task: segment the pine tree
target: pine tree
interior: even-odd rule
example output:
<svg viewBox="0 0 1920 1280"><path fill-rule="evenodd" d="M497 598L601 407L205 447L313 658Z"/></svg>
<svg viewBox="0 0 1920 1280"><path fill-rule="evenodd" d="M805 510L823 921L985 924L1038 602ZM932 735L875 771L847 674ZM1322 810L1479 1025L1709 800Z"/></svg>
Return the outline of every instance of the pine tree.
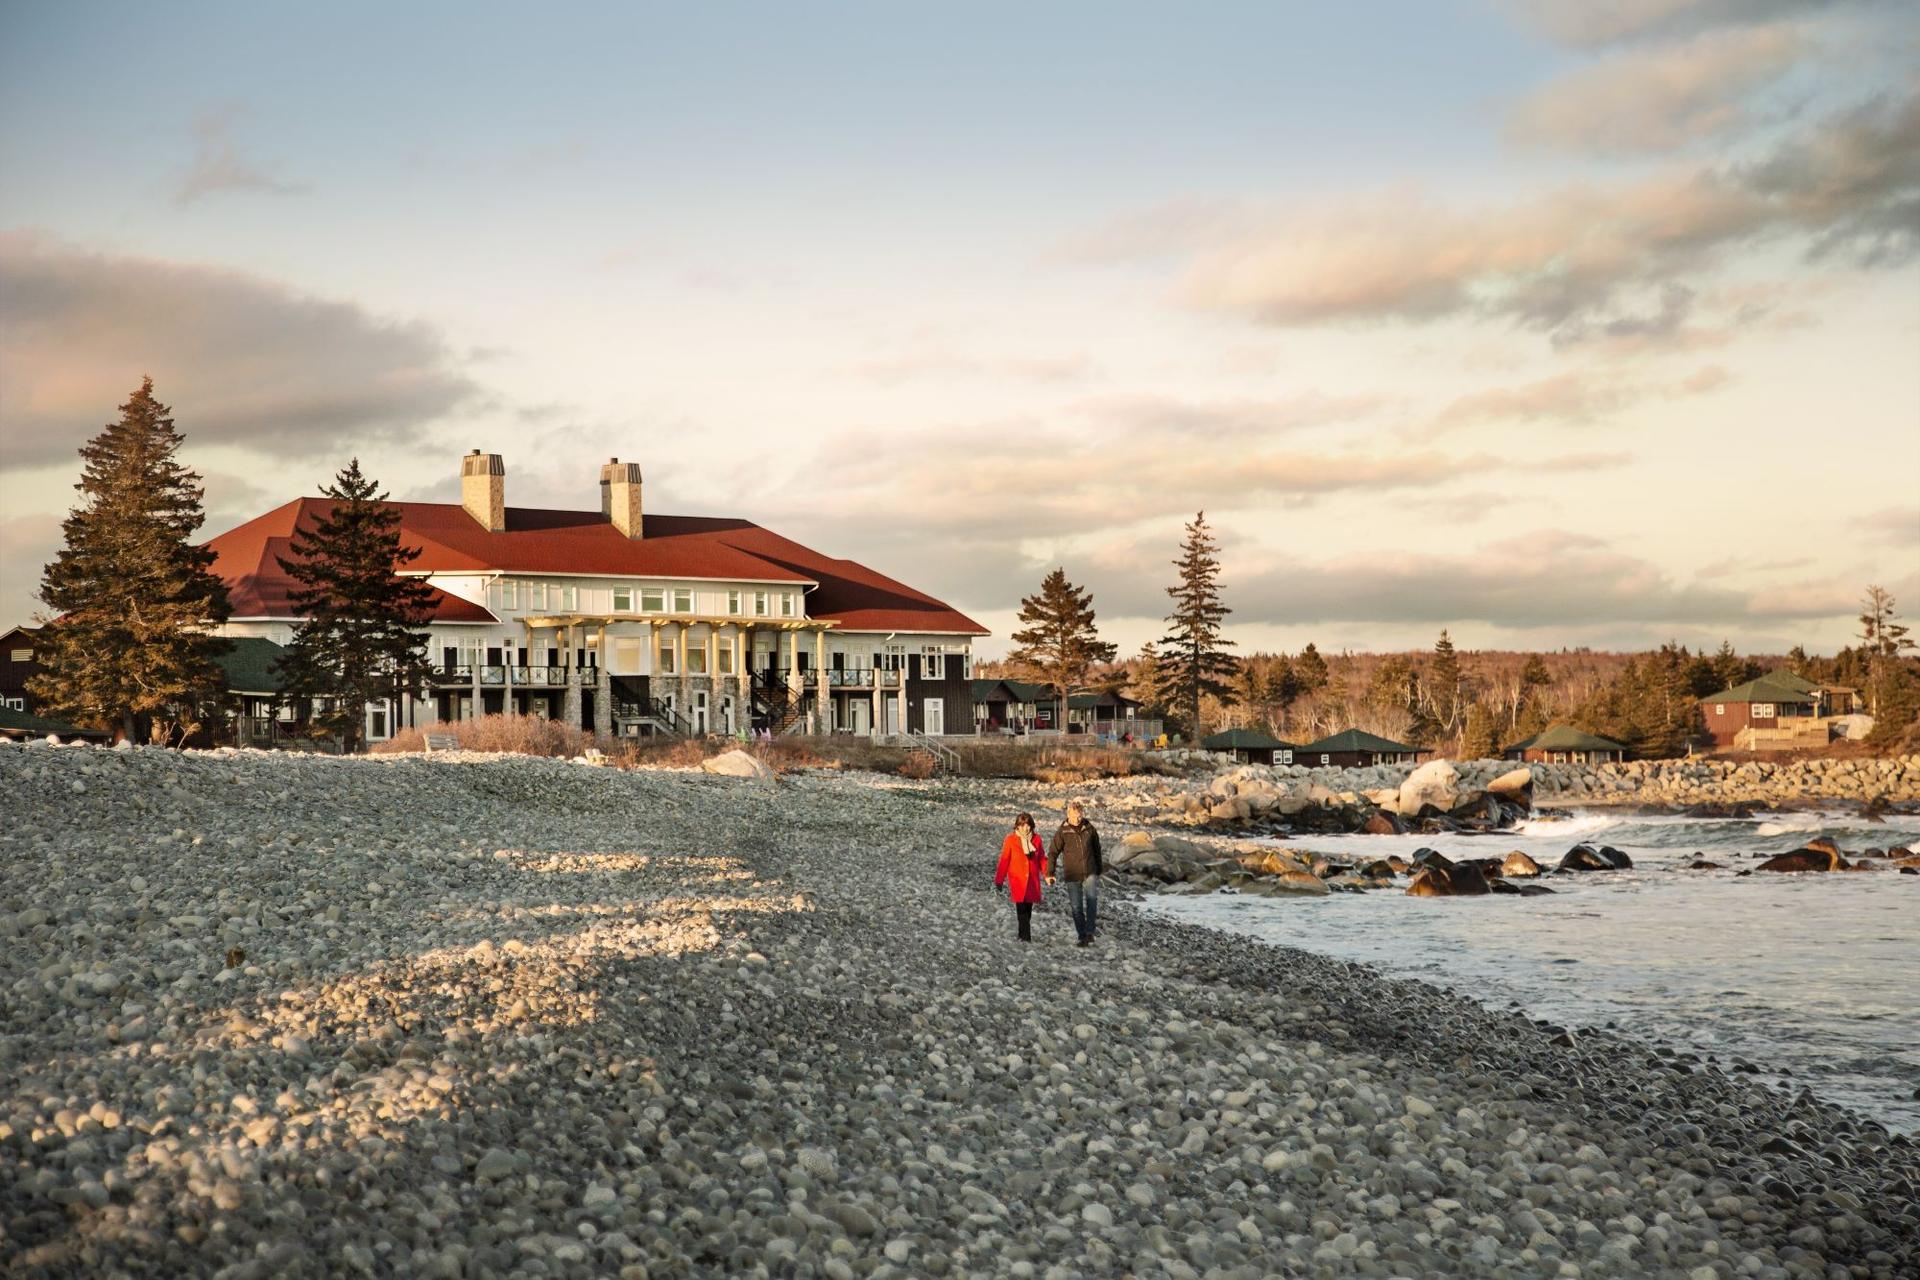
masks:
<svg viewBox="0 0 1920 1280"><path fill-rule="evenodd" d="M1291 706L1304 693L1299 675L1293 664L1285 655L1276 656L1268 677L1268 692L1280 713L1280 722L1283 733L1287 728Z"/></svg>
<svg viewBox="0 0 1920 1280"><path fill-rule="evenodd" d="M1869 711L1877 717L1881 714L1883 696L1895 682L1899 656L1903 650L1915 647L1907 626L1895 621L1893 596L1882 587L1869 585L1863 598L1860 637L1868 673Z"/></svg>
<svg viewBox="0 0 1920 1280"><path fill-rule="evenodd" d="M1749 665L1736 654L1729 640L1724 640L1711 663L1716 683L1711 692L1732 688L1751 678L1747 673Z"/></svg>
<svg viewBox="0 0 1920 1280"><path fill-rule="evenodd" d="M1309 642L1301 652L1294 665L1294 669L1302 694L1314 694L1326 687L1329 681L1328 665L1314 643Z"/></svg>
<svg viewBox="0 0 1920 1280"><path fill-rule="evenodd" d="M1463 760L1493 759L1499 755L1500 745L1495 735L1495 717L1479 704L1475 703L1469 707L1463 724L1460 754Z"/></svg>
<svg viewBox="0 0 1920 1280"><path fill-rule="evenodd" d="M1422 683L1423 700L1438 728L1449 736L1459 730L1465 707L1465 683L1457 653L1447 630L1443 629L1434 647L1432 663L1427 677Z"/></svg>
<svg viewBox="0 0 1920 1280"><path fill-rule="evenodd" d="M1018 620L1026 625L1010 637L1015 647L1008 659L1035 680L1055 689L1060 710L1056 726L1064 731L1068 722L1066 712L1073 687L1084 682L1093 664L1114 661L1117 646L1099 640L1091 593L1070 583L1061 567L1046 576L1037 594L1023 598Z"/></svg>
<svg viewBox="0 0 1920 1280"><path fill-rule="evenodd" d="M423 580L399 576L396 570L420 556L420 549L400 546L400 517L373 480L364 476L355 457L322 492L332 503L327 515L308 528L297 529L280 565L300 586L289 593L293 607L303 618L279 664L291 696L320 700L314 716L315 727L339 736L350 753L361 744L366 703L385 698L400 699L417 694L429 672L424 628L434 603L434 590Z"/></svg>
<svg viewBox="0 0 1920 1280"><path fill-rule="evenodd" d="M208 632L230 614L225 584L210 571L216 555L188 541L204 520L200 477L174 459L181 441L168 407L156 400L149 377L121 408L121 417L83 447L82 501L64 521L65 546L44 571L40 596L57 614L35 645L43 669L28 686L51 714L89 725L115 727L130 740L176 741L204 724L224 700L225 678L215 659L231 646Z"/></svg>
<svg viewBox="0 0 1920 1280"><path fill-rule="evenodd" d="M1180 558L1173 562L1179 573L1179 583L1167 589L1175 607L1166 619L1171 629L1161 643L1158 684L1168 705L1181 707L1189 716L1188 730L1195 741L1201 736L1201 698L1207 694L1229 704L1234 694L1230 683L1237 664L1225 650L1234 644L1220 635L1225 617L1232 611L1220 601L1217 545L1201 511L1185 528Z"/></svg>

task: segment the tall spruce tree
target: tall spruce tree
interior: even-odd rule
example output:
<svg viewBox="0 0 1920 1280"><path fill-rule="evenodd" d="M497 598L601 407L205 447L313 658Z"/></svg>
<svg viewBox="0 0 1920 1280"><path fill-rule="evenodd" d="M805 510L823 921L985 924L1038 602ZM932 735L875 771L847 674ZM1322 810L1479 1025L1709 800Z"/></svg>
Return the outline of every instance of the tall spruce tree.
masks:
<svg viewBox="0 0 1920 1280"><path fill-rule="evenodd" d="M1187 712L1190 735L1196 740L1202 735L1201 699L1208 695L1229 703L1233 695L1232 681L1238 663L1226 650L1234 644L1220 635L1225 617L1232 611L1221 602L1218 581L1220 569L1216 543L1201 511L1186 527L1179 560L1173 562L1179 573L1179 581L1167 590L1175 605L1167 620L1171 629L1161 642L1157 683L1166 702Z"/></svg>
<svg viewBox="0 0 1920 1280"><path fill-rule="evenodd" d="M1907 626L1895 620L1895 598L1882 587L1875 585L1867 587L1862 603L1860 639L1868 674L1869 712L1880 717L1888 687L1899 682L1897 678L1904 671L1897 660L1902 651L1915 647Z"/></svg>
<svg viewBox="0 0 1920 1280"><path fill-rule="evenodd" d="M1061 567L1046 576L1038 593L1023 598L1018 620L1025 626L1011 635L1014 647L1008 658L1024 673L1056 690L1058 713L1055 726L1064 730L1068 722L1067 710L1072 688L1085 682L1093 665L1113 661L1117 651L1116 645L1099 640L1091 592L1070 583Z"/></svg>
<svg viewBox="0 0 1920 1280"><path fill-rule="evenodd" d="M1439 730L1448 735L1456 733L1460 728L1465 715L1468 691L1456 649L1447 630L1443 628L1434 647L1432 661L1421 688L1425 704Z"/></svg>
<svg viewBox="0 0 1920 1280"><path fill-rule="evenodd" d="M121 407L121 417L82 448L81 502L64 521L65 546L44 570L40 596L56 614L35 644L42 668L28 688L50 713L84 724L116 728L129 740L176 741L208 721L224 699L225 676L215 660L231 646L207 631L229 617L228 591L211 569L215 554L188 541L204 520L200 476L176 462L180 441L169 408L154 397L151 377Z"/></svg>
<svg viewBox="0 0 1920 1280"><path fill-rule="evenodd" d="M297 529L290 542L291 557L279 557L280 565L300 586L288 594L297 613L304 617L279 664L289 695L318 700L313 724L341 738L347 751L356 751L362 742L366 703L385 698L398 700L418 692L429 672L424 630L436 594L426 582L395 572L418 557L421 549L401 547L399 515L354 458L322 492L332 502L328 514L309 527Z"/></svg>

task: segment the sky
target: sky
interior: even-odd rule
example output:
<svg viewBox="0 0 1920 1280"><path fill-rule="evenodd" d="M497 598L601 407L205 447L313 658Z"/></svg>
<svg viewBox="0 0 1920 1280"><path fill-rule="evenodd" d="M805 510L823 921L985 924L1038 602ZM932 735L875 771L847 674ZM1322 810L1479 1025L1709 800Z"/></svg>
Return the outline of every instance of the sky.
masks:
<svg viewBox="0 0 1920 1280"><path fill-rule="evenodd" d="M937 594L989 625L999 654L1024 596L1056 565L1092 591L1104 634L1129 652L1162 633L1181 528L1201 510L1219 538L1230 635L1244 650L1427 648L1443 627L1466 649L1697 645L1830 652L1849 641L1869 582L1920 614L1920 9L1870 0L1383 0L1377 3L898 5L0 3L0 626L29 617L79 472L76 450L150 374L207 486L208 536L319 487L352 456L397 498L457 501L458 455L476 447L505 455L509 505L594 508L605 458L640 461L650 511L743 516Z"/></svg>

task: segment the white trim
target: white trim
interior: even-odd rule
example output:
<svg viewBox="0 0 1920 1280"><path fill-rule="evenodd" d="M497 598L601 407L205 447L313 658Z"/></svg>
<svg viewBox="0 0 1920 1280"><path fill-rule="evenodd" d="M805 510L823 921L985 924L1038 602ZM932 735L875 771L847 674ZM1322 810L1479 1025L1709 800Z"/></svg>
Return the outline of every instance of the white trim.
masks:
<svg viewBox="0 0 1920 1280"><path fill-rule="evenodd" d="M650 573L634 571L606 571L589 573L505 568L442 568L425 570L413 569L395 572L397 577L430 578L438 575L451 576L491 574L496 578L510 575L525 578L554 577L611 579L615 578L652 579L669 582L750 583L792 587L799 586L820 586L817 581L810 579L764 579L741 577L719 577Z"/></svg>

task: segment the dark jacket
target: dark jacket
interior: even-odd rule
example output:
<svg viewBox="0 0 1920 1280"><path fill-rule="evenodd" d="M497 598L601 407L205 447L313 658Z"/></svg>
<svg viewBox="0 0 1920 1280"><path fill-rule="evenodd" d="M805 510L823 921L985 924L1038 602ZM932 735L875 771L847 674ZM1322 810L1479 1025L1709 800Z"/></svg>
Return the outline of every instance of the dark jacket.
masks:
<svg viewBox="0 0 1920 1280"><path fill-rule="evenodd" d="M1103 863L1100 839L1097 830L1085 818L1078 824L1063 823L1053 838L1050 849L1058 875L1070 882L1079 882L1102 874Z"/></svg>

